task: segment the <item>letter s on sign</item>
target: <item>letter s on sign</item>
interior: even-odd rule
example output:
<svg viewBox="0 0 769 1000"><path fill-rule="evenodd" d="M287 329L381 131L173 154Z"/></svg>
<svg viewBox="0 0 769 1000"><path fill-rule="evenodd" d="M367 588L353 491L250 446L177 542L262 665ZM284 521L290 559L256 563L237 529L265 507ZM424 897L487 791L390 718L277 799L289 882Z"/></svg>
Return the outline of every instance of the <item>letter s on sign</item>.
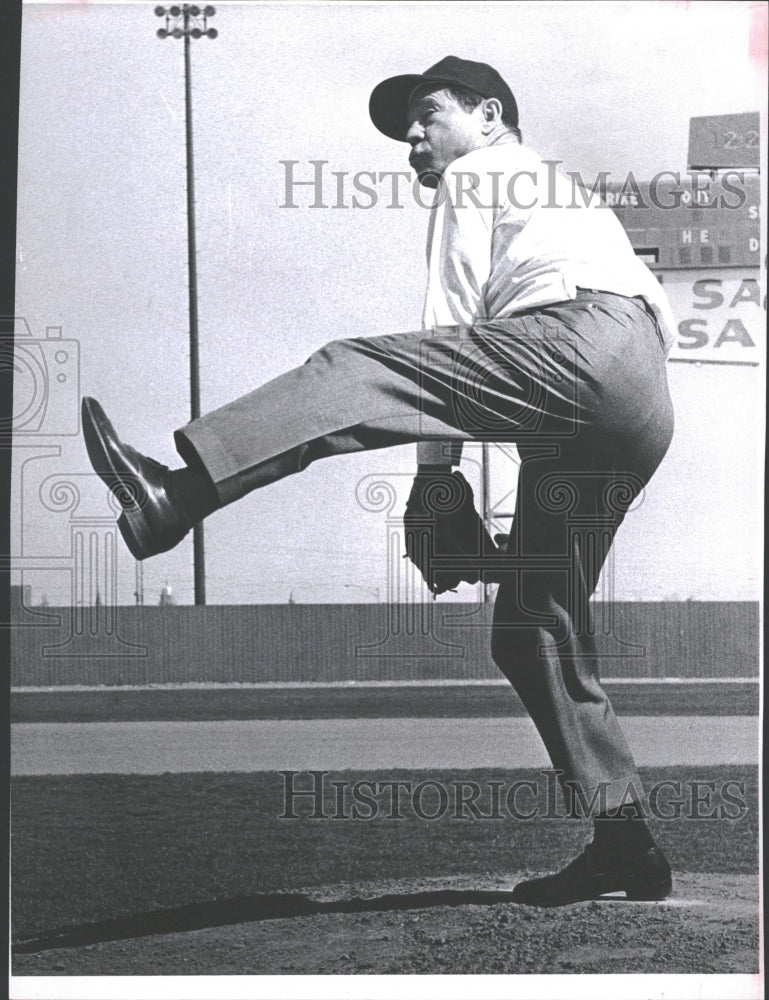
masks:
<svg viewBox="0 0 769 1000"><path fill-rule="evenodd" d="M679 322L678 331L679 337L684 337L688 338L693 342L687 343L679 340L678 346L683 349L693 349L707 346L708 338L704 319L690 319Z"/></svg>
<svg viewBox="0 0 769 1000"><path fill-rule="evenodd" d="M701 309L711 309L716 308L722 305L724 301L724 297L720 290L723 282L719 279L703 279L695 282L693 288L694 294L707 300L704 302L694 302L694 308ZM709 284L715 286L715 288L708 288Z"/></svg>

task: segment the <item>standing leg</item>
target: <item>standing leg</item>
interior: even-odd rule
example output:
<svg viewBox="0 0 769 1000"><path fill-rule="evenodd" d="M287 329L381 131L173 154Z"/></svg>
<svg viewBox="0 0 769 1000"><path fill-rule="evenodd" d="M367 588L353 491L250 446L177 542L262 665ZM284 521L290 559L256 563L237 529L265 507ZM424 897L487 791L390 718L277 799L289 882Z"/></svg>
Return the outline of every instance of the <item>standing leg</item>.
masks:
<svg viewBox="0 0 769 1000"><path fill-rule="evenodd" d="M533 449L521 465L514 529L509 548L512 566L502 580L495 605L492 644L493 657L513 685L538 728L560 780L572 815L593 815L595 822L595 839L577 859L555 875L520 883L514 891L517 901L534 905L560 905L624 889L628 898L663 899L671 890L670 868L641 817L642 785L630 750L599 677L595 638L589 602L618 526L645 480L626 461L583 460L558 447Z"/></svg>
<svg viewBox="0 0 769 1000"><path fill-rule="evenodd" d="M562 774L562 781L575 783L582 802L596 801L590 812L615 808L629 797L638 798L642 786L633 759L609 701L599 682L596 646L589 600L627 505L642 485L637 475L579 460L559 444L532 446L522 458L513 528L507 550L513 567L503 574L494 609L491 655L511 682L539 730L554 767ZM623 503L612 500L619 494Z"/></svg>
<svg viewBox="0 0 769 1000"><path fill-rule="evenodd" d="M602 400L590 425L581 426L572 440L541 440L523 448L515 516L509 549L511 566L503 575L495 607L492 640L493 658L513 684L537 726L573 809L595 817L595 839L582 855L557 875L522 883L515 888L518 901L538 905L558 905L623 889L634 898L664 898L671 888L670 868L639 814L643 790L632 755L599 677L597 651L589 603L616 532L633 500L643 490L665 454L672 435L672 413L662 359L649 352L654 345L641 324L636 337L624 341L628 356L605 373Z"/></svg>

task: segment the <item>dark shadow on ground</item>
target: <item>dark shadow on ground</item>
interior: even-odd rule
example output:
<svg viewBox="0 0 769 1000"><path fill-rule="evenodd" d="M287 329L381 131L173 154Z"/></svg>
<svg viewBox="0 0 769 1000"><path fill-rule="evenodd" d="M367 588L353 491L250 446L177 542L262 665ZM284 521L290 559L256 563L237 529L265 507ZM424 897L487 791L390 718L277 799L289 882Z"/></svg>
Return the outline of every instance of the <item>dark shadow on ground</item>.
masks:
<svg viewBox="0 0 769 1000"><path fill-rule="evenodd" d="M80 947L93 944L160 934L177 933L243 923L324 914L342 914L393 911L406 911L441 906L488 905L513 902L513 892L500 890L435 890L414 893L388 894L370 898L355 897L347 899L319 900L303 894L289 893L264 894L188 905L70 927L46 936L17 942L12 949L15 954L30 954L53 949Z"/></svg>

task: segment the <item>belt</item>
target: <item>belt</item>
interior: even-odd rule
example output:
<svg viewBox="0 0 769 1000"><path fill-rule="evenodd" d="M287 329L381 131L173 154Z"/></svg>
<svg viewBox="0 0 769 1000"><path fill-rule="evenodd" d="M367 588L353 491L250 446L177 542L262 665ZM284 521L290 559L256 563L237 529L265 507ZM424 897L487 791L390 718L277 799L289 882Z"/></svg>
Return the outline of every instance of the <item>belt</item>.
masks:
<svg viewBox="0 0 769 1000"><path fill-rule="evenodd" d="M641 296L627 296L605 290L586 288L579 286L576 288L577 298L594 297L600 297L619 298L628 301L633 301L645 304L645 299Z"/></svg>

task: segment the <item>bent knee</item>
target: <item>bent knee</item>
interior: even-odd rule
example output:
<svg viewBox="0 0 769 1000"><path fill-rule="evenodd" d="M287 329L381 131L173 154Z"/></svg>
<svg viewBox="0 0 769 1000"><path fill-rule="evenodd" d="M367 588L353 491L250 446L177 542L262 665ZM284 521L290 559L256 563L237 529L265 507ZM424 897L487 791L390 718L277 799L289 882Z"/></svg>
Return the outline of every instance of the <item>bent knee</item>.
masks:
<svg viewBox="0 0 769 1000"><path fill-rule="evenodd" d="M329 341L312 353L304 363L308 365L331 366L339 366L352 361L356 357L366 353L363 347L364 339L344 338Z"/></svg>

